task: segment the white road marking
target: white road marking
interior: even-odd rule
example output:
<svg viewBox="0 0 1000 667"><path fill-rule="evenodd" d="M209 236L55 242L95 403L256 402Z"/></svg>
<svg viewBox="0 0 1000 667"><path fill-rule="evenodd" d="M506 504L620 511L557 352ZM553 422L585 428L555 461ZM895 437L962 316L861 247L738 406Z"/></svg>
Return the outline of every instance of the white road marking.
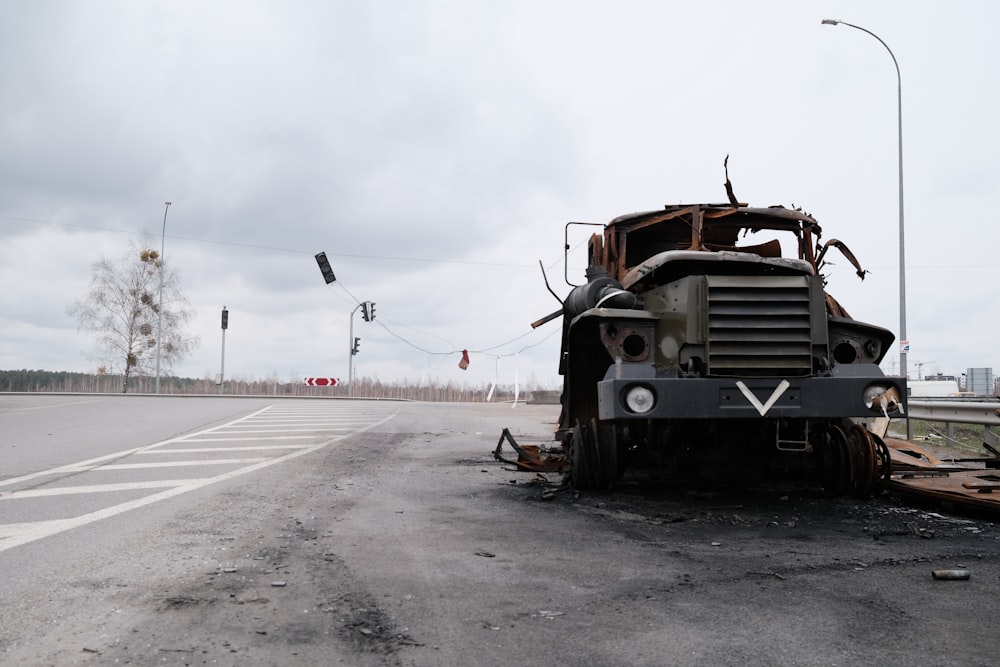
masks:
<svg viewBox="0 0 1000 667"><path fill-rule="evenodd" d="M259 457L255 458L243 458L196 460L169 461L129 464L112 464L101 466L100 471L115 470L122 470L156 468L173 467L182 467L216 465L229 465L245 463L252 463L267 460L267 457ZM92 470L91 468L83 468L77 471L71 470L68 472L84 472Z"/></svg>
<svg viewBox="0 0 1000 667"><path fill-rule="evenodd" d="M300 440L315 439L315 435L311 436L307 435L299 436L282 436L260 437L248 437L235 435L232 437L208 438L193 438L185 439L184 442L213 442L236 441L259 440L267 441L276 440Z"/></svg>
<svg viewBox="0 0 1000 667"><path fill-rule="evenodd" d="M37 478L70 472L77 472L85 468L96 468L104 461L119 459L140 452L156 448L171 443L185 441L185 436L171 438L145 446L106 455L81 462L25 475L0 481L0 486L5 486L17 484ZM266 411L269 407L265 407L232 423L244 421ZM219 426L194 433L193 435L212 432Z"/></svg>
<svg viewBox="0 0 1000 667"><path fill-rule="evenodd" d="M366 412L374 421L359 421L356 411L345 411L345 420L339 424L358 424L353 428L318 428L311 431L312 435L259 437L234 434L230 437L204 437L214 434L221 435L236 425L254 426L253 420L268 412L273 406L269 406L229 423L161 441L153 444L0 481L0 487L17 485L47 477L70 474L83 476L92 472L221 465L237 465L241 467L211 477L112 483L0 491L0 501L81 494L113 493L126 491L164 489L129 501L112 505L75 517L53 520L0 524L0 552L192 491L222 481L246 474L314 452L342 439L349 433L359 433L376 427L394 418L397 413ZM133 455L254 452L259 454L262 450L291 451L272 457L255 456L242 458L192 459L138 463L117 463ZM314 441L291 445L227 447L166 447L170 445L232 441L278 441L291 439ZM312 423L316 421L315 410L300 411ZM270 412L269 416L289 413L283 410L279 413ZM292 429L281 429L274 432L287 432Z"/></svg>
<svg viewBox="0 0 1000 667"><path fill-rule="evenodd" d="M185 453L220 452L245 451L263 451L293 449L299 449L303 445L274 445L270 446L214 447L192 448L181 448L161 449L139 452L136 455L170 454Z"/></svg>
<svg viewBox="0 0 1000 667"><path fill-rule="evenodd" d="M104 519L194 490L220 481L252 472L320 449L328 443L305 449L216 476L197 480L189 484L177 487L127 502L105 508L73 518L24 523L0 525L0 553L4 550Z"/></svg>
<svg viewBox="0 0 1000 667"><path fill-rule="evenodd" d="M199 481L198 478L185 479L162 480L142 482L131 482L111 484L96 484L83 486L61 487L5 492L0 492L0 500L16 499L94 493L113 492L182 486Z"/></svg>
<svg viewBox="0 0 1000 667"><path fill-rule="evenodd" d="M318 432L348 432L352 430L352 427L329 426L322 429L310 428L312 429L288 428L257 428L235 431L221 431L219 432L230 433L238 437L247 434L252 434L257 433L261 434L272 433L307 433L314 434Z"/></svg>
<svg viewBox="0 0 1000 667"><path fill-rule="evenodd" d="M26 408L14 408L7 411L9 412L18 412L38 410L61 407L98 402L95 400L85 400L83 401L78 401L63 403L46 405Z"/></svg>

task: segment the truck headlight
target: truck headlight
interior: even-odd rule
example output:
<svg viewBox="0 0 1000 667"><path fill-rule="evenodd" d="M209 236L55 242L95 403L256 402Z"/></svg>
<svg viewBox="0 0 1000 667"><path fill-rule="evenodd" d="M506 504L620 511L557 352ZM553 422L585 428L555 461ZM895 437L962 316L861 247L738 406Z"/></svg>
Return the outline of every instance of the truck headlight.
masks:
<svg viewBox="0 0 1000 667"><path fill-rule="evenodd" d="M656 402L654 392L649 388L642 385L634 385L626 389L625 394L625 403L629 410L638 414L643 414L651 411L654 407Z"/></svg>

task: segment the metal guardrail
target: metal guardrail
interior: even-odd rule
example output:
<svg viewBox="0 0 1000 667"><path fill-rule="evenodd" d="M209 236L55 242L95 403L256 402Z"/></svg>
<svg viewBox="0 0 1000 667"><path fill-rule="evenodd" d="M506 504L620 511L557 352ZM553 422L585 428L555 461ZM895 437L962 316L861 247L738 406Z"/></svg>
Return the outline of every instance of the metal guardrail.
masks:
<svg viewBox="0 0 1000 667"><path fill-rule="evenodd" d="M907 400L908 418L945 423L946 437L950 439L954 437L953 423L975 424L984 426L983 440L992 446L996 447L998 438L992 427L1000 426L1000 400L975 400L955 399L951 400L933 399L912 399Z"/></svg>
<svg viewBox="0 0 1000 667"><path fill-rule="evenodd" d="M1000 401L985 401L981 400L969 401L958 400L954 401L919 399L910 398L907 403L910 418L934 421L1000 426Z"/></svg>

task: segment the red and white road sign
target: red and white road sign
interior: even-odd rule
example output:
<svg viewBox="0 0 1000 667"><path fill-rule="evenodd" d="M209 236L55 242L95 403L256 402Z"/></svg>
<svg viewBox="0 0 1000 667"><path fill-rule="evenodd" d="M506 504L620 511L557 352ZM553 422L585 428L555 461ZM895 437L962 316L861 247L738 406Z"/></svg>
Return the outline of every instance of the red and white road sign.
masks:
<svg viewBox="0 0 1000 667"><path fill-rule="evenodd" d="M339 385L339 378L316 377L308 377L304 379L304 384L308 386L332 386Z"/></svg>

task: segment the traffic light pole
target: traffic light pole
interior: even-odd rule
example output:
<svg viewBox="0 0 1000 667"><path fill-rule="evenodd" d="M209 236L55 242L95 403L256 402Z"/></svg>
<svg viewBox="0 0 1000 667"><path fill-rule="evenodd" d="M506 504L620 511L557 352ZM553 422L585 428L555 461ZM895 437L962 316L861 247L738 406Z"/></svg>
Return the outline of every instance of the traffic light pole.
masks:
<svg viewBox="0 0 1000 667"><path fill-rule="evenodd" d="M357 305L352 311L350 316L349 337L349 369L347 381L349 397L353 397L354 374L353 369L353 358L358 352L360 339L355 337L353 331L353 316L361 308L365 322L374 320L375 302L365 301ZM320 252L315 255L315 259L327 285L337 281L325 252ZM225 314L223 328L225 330ZM223 339L223 350L224 348L224 337Z"/></svg>
<svg viewBox="0 0 1000 667"><path fill-rule="evenodd" d="M221 324L222 333L221 346L221 359L219 379L219 393L223 393L224 389L225 347L225 343L226 331L228 327L228 309L223 305Z"/></svg>
<svg viewBox="0 0 1000 667"><path fill-rule="evenodd" d="M354 314L363 306L359 303L352 311L350 316L349 339L349 362L348 385L349 397L353 397L354 393L353 358L357 353L357 343L354 337L353 330L353 320Z"/></svg>
<svg viewBox="0 0 1000 667"><path fill-rule="evenodd" d="M374 319L375 303L370 301L366 301L358 304L352 311L350 316L349 339L349 364L348 383L349 397L353 397L353 384L354 380L353 367L353 357L358 353L360 338L355 337L353 331L353 318L355 313L361 309L364 321L371 321Z"/></svg>

